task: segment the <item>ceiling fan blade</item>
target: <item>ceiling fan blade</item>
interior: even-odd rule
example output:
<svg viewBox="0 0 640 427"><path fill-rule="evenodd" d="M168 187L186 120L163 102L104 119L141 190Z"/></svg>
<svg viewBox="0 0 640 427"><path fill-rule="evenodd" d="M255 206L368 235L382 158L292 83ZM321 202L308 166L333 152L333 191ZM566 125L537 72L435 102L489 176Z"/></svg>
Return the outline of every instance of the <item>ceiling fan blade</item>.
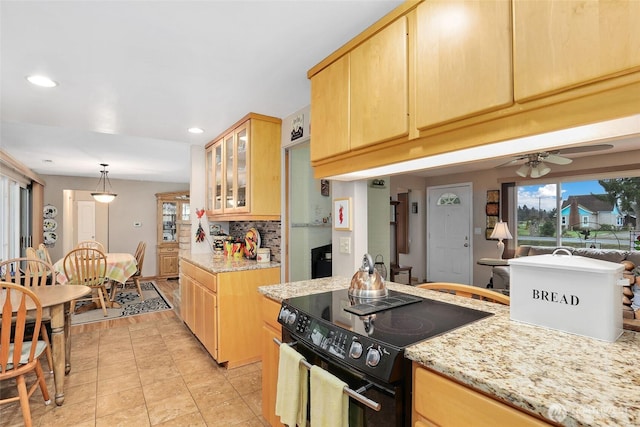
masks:
<svg viewBox="0 0 640 427"><path fill-rule="evenodd" d="M597 151L607 150L613 148L613 145L609 144L599 144L595 145L586 145L566 148L555 151L556 154L572 154L588 152Z"/></svg>
<svg viewBox="0 0 640 427"><path fill-rule="evenodd" d="M512 159L504 163L498 165L497 167L501 167L510 166L524 159L522 158L514 158L516 159Z"/></svg>
<svg viewBox="0 0 640 427"><path fill-rule="evenodd" d="M564 157L554 154L550 154L544 158L544 161L553 164L562 165L566 165L572 163L573 160L568 158Z"/></svg>

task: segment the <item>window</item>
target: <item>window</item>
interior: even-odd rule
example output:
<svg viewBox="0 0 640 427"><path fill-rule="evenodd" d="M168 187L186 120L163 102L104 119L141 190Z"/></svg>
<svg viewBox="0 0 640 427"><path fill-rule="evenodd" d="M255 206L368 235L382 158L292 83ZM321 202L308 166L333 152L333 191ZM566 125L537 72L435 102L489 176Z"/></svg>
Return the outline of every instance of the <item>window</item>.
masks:
<svg viewBox="0 0 640 427"><path fill-rule="evenodd" d="M446 205L456 205L461 203L460 199L456 194L452 193L445 193L441 195L437 201L437 205L439 206Z"/></svg>
<svg viewBox="0 0 640 427"><path fill-rule="evenodd" d="M516 187L516 217L517 229L514 237L516 245L591 247L628 250L631 244L629 231L635 229L638 213L632 208L637 204L633 202L640 196L640 178L624 178L626 188L621 196L616 198L610 195L607 189L610 183L620 182L613 178L610 179L551 183L542 183L538 185L522 185ZM624 192L636 195L630 199L625 199Z"/></svg>

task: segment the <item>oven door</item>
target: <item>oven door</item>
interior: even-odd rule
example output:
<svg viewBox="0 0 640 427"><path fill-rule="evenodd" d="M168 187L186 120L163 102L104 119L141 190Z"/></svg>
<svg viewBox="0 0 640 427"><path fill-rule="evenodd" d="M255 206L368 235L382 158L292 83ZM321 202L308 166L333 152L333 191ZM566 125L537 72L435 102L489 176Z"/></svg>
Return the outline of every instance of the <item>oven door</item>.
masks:
<svg viewBox="0 0 640 427"><path fill-rule="evenodd" d="M302 341L291 335L287 330L283 329L283 343L290 343L299 353L303 355L310 364L319 366L346 383L348 387L371 400L380 404L380 410L377 411L352 398L349 399L349 427L410 427L411 409L411 375L410 364L406 363L405 380L394 384L386 384L366 378L358 371L317 352ZM309 403L308 414L310 413L310 401Z"/></svg>

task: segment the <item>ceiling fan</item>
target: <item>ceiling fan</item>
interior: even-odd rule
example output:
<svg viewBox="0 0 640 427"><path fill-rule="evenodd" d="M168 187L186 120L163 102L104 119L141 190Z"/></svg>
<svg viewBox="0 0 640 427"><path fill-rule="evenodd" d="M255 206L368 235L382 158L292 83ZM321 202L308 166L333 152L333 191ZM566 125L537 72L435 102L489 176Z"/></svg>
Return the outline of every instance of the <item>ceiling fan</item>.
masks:
<svg viewBox="0 0 640 427"><path fill-rule="evenodd" d="M526 154L520 156L506 163L505 166L526 159L525 163L516 170L516 174L523 177L539 178L549 173L551 169L547 164L565 165L569 164L574 160L560 155L605 150L612 148L613 146L609 144L598 144L600 145L581 146L551 151L544 151Z"/></svg>

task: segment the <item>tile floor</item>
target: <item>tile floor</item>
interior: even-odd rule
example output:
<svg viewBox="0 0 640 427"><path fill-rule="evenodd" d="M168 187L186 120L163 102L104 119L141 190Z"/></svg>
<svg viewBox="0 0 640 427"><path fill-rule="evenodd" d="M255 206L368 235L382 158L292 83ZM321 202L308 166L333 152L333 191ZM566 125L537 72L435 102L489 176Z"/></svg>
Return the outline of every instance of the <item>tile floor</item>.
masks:
<svg viewBox="0 0 640 427"><path fill-rule="evenodd" d="M93 328L89 326L72 328L72 369L65 381L65 403L59 407L54 403L45 407L39 388L30 399L33 426L264 426L268 425L261 415L261 364L257 363L230 370L218 365L173 312L164 312L163 317L152 314L136 316L136 323L114 321L108 326ZM24 425L18 402L0 406L0 427ZM14 385L3 382L0 391L2 397L18 394ZM171 286L175 289L177 282L173 284L158 283L165 294L170 298ZM55 395L52 374L45 373L51 397ZM31 384L36 375L30 375L26 383ZM47 370L46 359L42 358L43 368Z"/></svg>

